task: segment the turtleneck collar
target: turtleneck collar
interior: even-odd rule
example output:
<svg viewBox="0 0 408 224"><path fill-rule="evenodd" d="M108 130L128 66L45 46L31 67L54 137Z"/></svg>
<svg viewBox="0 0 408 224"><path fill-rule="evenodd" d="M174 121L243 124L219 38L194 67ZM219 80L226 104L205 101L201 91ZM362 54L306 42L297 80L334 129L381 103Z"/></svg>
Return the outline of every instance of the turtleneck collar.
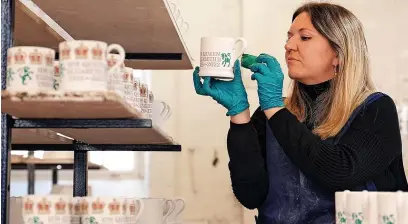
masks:
<svg viewBox="0 0 408 224"><path fill-rule="evenodd" d="M322 83L311 85L307 85L300 82L298 82L299 86L311 99L311 100L315 101L318 96L327 90L330 86L330 80L329 80Z"/></svg>

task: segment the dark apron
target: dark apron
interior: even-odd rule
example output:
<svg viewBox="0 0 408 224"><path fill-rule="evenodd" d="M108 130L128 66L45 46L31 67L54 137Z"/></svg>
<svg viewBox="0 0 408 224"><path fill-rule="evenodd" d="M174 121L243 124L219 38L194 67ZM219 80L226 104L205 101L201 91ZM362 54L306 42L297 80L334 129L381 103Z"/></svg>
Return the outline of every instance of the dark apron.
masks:
<svg viewBox="0 0 408 224"><path fill-rule="evenodd" d="M328 193L315 183L307 179L304 175L290 160L286 155L274 136L268 124L266 126L266 151L267 167L269 179L269 188L267 198L264 203L258 210L258 217L256 217L256 224L328 224L335 223L335 208L334 193ZM351 123L357 115L365 110L366 106L373 102L385 94L380 93L374 93L369 96L360 106L355 109L347 122L338 135L334 139L336 145L338 141L348 129ZM376 186L372 181L368 181L364 185L356 187L354 190L362 191L360 190L376 191Z"/></svg>

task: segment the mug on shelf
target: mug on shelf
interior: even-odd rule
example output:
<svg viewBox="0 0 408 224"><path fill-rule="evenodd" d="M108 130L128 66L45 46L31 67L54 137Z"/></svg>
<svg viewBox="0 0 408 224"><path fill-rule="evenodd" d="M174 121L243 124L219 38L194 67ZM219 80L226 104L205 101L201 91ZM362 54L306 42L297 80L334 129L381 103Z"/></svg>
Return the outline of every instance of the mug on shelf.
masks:
<svg viewBox="0 0 408 224"><path fill-rule="evenodd" d="M10 93L24 92L31 94L53 92L54 74L54 62L55 52L53 49L41 47L21 46L19 47L12 47L7 50L7 59L6 82L6 88Z"/></svg>
<svg viewBox="0 0 408 224"><path fill-rule="evenodd" d="M60 64L64 69L61 70L61 75L62 79L60 85L60 90L67 92L80 92L103 91L107 91L108 85L108 72L119 68L125 59L125 51L119 44L113 44L109 45L106 43L101 41L83 40L75 40L73 41L64 41L59 44ZM119 58L113 66L108 67L107 54L111 52L115 50L119 53Z"/></svg>

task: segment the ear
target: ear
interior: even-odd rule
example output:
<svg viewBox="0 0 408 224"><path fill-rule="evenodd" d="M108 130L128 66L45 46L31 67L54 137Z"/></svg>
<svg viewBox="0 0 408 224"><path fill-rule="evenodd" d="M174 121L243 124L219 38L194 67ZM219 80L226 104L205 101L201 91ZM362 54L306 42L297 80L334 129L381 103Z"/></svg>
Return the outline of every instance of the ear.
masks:
<svg viewBox="0 0 408 224"><path fill-rule="evenodd" d="M333 59L332 65L335 67L337 67L339 64L339 60L337 56Z"/></svg>

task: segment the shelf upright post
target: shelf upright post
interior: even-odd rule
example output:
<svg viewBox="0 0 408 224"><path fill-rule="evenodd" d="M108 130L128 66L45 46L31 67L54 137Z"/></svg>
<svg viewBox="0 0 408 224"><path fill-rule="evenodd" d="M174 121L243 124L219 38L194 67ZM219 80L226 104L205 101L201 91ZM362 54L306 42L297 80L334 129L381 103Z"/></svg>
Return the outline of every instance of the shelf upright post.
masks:
<svg viewBox="0 0 408 224"><path fill-rule="evenodd" d="M1 116L1 224L7 224L9 223L10 183L10 171L11 163L10 165L11 151L11 134L13 123L13 119L7 114L2 113ZM1 7L1 58L2 56L1 65L1 88L2 90L6 89L6 84L7 52L8 48L12 47L13 38L14 18L14 0L2 0Z"/></svg>
<svg viewBox="0 0 408 224"><path fill-rule="evenodd" d="M74 197L79 196L87 196L88 178L88 156L86 148L86 145L79 142L75 140L74 142L73 140L74 159L73 170L73 195Z"/></svg>

